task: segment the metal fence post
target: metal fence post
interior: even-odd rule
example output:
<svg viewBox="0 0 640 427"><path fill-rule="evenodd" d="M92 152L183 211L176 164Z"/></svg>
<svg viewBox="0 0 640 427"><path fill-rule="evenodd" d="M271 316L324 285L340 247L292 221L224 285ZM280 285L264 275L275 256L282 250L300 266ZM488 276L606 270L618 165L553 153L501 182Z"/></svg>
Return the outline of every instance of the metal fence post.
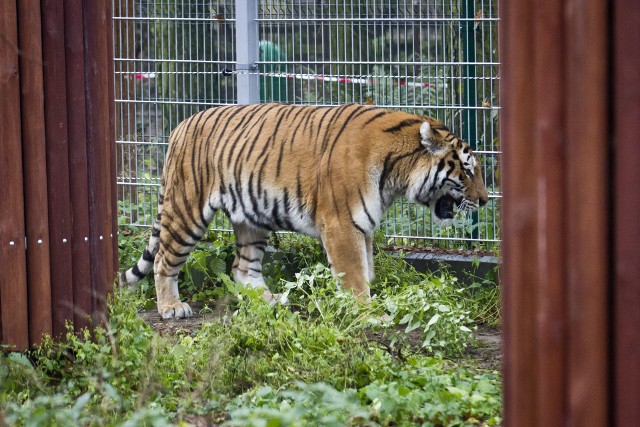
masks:
<svg viewBox="0 0 640 427"><path fill-rule="evenodd" d="M258 13L258 4L257 0L238 0L236 4L236 54L237 88L238 104L246 104L257 103L260 101L258 69L257 64L259 52L259 46L258 25L257 21Z"/></svg>
<svg viewBox="0 0 640 427"><path fill-rule="evenodd" d="M474 0L466 0L463 4L463 18L465 18L462 25L463 60L466 64L462 67L463 73L463 106L468 108L463 109L463 123L462 136L469 144L474 151L478 150L477 143L477 119L476 115L477 99L476 74L476 52L475 23L473 19L475 15L474 8ZM472 228L471 233L471 238L475 240L479 240L479 232L478 228L479 216L477 211L473 211L471 215Z"/></svg>

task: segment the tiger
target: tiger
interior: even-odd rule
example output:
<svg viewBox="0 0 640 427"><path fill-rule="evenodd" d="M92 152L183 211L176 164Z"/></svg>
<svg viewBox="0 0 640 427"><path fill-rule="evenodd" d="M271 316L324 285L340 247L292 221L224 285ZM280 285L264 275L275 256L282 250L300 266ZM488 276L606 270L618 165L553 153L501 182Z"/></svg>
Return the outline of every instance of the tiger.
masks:
<svg viewBox="0 0 640 427"><path fill-rule="evenodd" d="M282 302L282 295L270 293L262 274L262 262L269 236L273 231L292 231L319 238L332 273L362 301L369 300L374 271L372 238L386 210L400 196L430 208L434 221L444 225L453 221L455 210L472 211L487 203L488 197L479 163L471 148L436 119L367 105L309 106L266 103L212 107L197 113L181 122L171 133L161 180L157 213L148 243L137 263L131 268L121 273L120 282L124 285L138 282L153 269L158 311L163 319L191 317L192 307L179 299L178 274L196 244L205 233L216 211L222 210L229 219L236 237L236 252L231 272L234 280L247 286L263 290L262 297L271 303Z"/></svg>

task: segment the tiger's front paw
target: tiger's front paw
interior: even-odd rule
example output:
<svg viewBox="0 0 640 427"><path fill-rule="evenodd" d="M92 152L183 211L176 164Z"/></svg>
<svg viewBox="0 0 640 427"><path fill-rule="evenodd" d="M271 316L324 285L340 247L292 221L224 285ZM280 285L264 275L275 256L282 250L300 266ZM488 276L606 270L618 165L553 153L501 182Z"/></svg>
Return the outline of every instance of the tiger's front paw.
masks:
<svg viewBox="0 0 640 427"><path fill-rule="evenodd" d="M192 310L188 304L181 302L176 303L163 305L158 307L158 311L163 319L184 318L191 317L193 314Z"/></svg>

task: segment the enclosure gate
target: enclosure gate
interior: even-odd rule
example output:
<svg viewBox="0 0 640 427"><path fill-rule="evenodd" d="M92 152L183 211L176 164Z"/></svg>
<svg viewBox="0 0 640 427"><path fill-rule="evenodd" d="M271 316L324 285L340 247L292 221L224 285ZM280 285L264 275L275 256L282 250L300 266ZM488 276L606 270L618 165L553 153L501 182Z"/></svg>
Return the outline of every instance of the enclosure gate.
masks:
<svg viewBox="0 0 640 427"><path fill-rule="evenodd" d="M390 245L495 250L499 242L499 174L498 99L497 0L454 0L440 1L416 0L325 0L206 0L178 1L114 0L115 49L119 223L149 226L155 217L158 188L169 133L183 118L208 107L226 104L273 101L310 105L336 105L349 102L375 105L437 117L470 143L480 156L491 201L476 217L457 218L453 226L442 230L432 224L428 210L400 199L389 211L382 225ZM222 214L213 221L216 229L231 230Z"/></svg>
<svg viewBox="0 0 640 427"><path fill-rule="evenodd" d="M0 343L11 349L23 350L40 342L43 334L64 335L69 320L78 330L103 317L107 293L111 286L117 264L115 196L115 145L113 103L111 1L53 0L0 1L0 115L2 119L2 151L0 169Z"/></svg>

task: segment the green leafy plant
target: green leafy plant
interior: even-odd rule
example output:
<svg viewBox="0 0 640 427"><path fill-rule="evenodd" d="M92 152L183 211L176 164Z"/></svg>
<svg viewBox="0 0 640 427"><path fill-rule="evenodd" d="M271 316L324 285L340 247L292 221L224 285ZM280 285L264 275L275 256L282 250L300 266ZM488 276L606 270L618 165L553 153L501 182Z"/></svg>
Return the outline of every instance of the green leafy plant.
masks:
<svg viewBox="0 0 640 427"><path fill-rule="evenodd" d="M289 295L290 305L270 307L260 296L260 290L245 289L227 275L229 259L233 257L233 238L228 235L210 235L184 273L180 284L190 298L220 301L222 293L229 302L205 324L169 334L158 334L139 317L137 310L147 301L154 301L144 292L117 292L109 302L109 320L90 332L68 333L63 343L47 338L39 349L26 354L0 353L0 419L11 425L102 425L109 426L198 424L257 425L333 426L342 425L493 425L500 422L500 374L477 367L464 351L474 341L463 326L473 329L475 322L487 322L481 311L483 292L496 288L488 277L477 279L478 286L466 289L444 270L435 275L425 275L412 269L400 258L379 251L374 258L378 277L372 285L373 302L361 305L349 291L344 291L325 265L323 251L314 240L289 235L274 242L280 249L266 264L275 272L282 272L274 286ZM137 260L149 234L122 230L119 240L123 260ZM223 273L221 260L228 262Z"/></svg>
<svg viewBox="0 0 640 427"><path fill-rule="evenodd" d="M219 298L224 295L225 291L224 285L221 288L222 281L221 276L229 274L235 251L230 240L221 238L214 238L213 240L198 244L189 257L182 270L181 285L181 289L190 296L191 301L195 301L206 302L210 300Z"/></svg>

